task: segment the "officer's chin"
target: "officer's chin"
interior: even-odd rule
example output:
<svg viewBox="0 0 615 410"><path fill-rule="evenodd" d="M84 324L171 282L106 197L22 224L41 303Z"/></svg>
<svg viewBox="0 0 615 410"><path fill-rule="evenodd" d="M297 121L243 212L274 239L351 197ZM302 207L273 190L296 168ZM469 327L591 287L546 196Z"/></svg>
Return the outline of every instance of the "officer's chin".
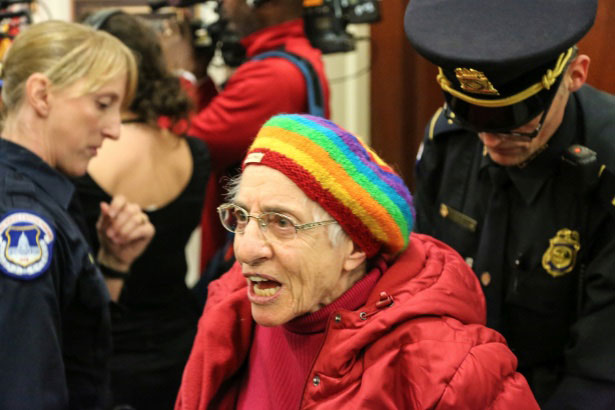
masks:
<svg viewBox="0 0 615 410"><path fill-rule="evenodd" d="M81 164L73 164L70 166L64 167L60 167L62 166L56 168L57 170L65 175L70 178L76 178L84 176L87 172L87 167L89 160Z"/></svg>

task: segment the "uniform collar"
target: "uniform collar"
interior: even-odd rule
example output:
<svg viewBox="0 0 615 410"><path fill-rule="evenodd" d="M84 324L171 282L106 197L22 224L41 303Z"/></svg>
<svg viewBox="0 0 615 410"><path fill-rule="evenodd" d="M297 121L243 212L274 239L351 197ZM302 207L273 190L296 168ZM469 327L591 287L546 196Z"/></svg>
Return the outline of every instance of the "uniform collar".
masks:
<svg viewBox="0 0 615 410"><path fill-rule="evenodd" d="M577 110L576 102L574 98L569 98L565 111L562 122L557 130L547 143L546 148L523 166L514 166L506 167L507 173L528 206L535 200L542 188L546 183L559 168L559 164L561 161L562 154L573 142L578 129ZM488 166L497 166L488 155L484 155L481 164L481 170Z"/></svg>
<svg viewBox="0 0 615 410"><path fill-rule="evenodd" d="M10 141L0 138L0 161L14 169L28 176L39 188L47 193L65 209L68 209L69 204L72 199L75 188L68 178L56 170L51 167L35 154L23 147Z"/></svg>
<svg viewBox="0 0 615 410"><path fill-rule="evenodd" d="M243 38L241 42L245 48L248 59L260 53L274 49L283 47L289 39L293 37L300 38L304 38L305 36L303 19L298 18L257 31Z"/></svg>

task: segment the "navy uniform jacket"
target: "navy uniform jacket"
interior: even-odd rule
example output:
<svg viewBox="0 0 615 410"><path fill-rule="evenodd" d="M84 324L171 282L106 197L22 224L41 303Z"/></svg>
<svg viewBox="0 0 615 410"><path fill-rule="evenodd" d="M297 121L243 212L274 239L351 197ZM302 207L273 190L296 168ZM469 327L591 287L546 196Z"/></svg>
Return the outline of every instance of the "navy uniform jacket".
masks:
<svg viewBox="0 0 615 410"><path fill-rule="evenodd" d="M508 211L507 233L502 238L490 238L488 252L500 254L502 260L491 269L476 272L487 298L488 325L501 331L519 360L519 370L526 376L539 402L547 408L615 408L615 381L615 201L601 192L615 192L615 186L603 186L608 183L595 172L585 175L562 160L562 152L573 144L581 144L597 152L598 162L611 170L615 170L615 97L585 85L570 97L561 126L548 143L548 147L522 168L516 166L504 168L511 183L505 188ZM494 166L477 135L449 123L439 111L427 125L422 154L417 164L417 188L414 200L417 212L416 230L433 236L451 245L475 268L486 265L479 258L478 247L492 187L488 169Z"/></svg>
<svg viewBox="0 0 615 410"><path fill-rule="evenodd" d="M22 147L0 138L0 409L103 409L107 402L108 374L107 363L110 347L109 296L104 282L78 226L68 213L74 190L71 182L32 153Z"/></svg>

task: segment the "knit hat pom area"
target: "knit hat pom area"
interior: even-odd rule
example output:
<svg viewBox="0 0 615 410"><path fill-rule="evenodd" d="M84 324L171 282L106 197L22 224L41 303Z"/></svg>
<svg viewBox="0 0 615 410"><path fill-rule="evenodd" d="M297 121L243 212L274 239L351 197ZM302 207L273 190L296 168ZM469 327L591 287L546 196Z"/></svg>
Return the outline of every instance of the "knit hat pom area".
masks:
<svg viewBox="0 0 615 410"><path fill-rule="evenodd" d="M315 116L295 114L275 115L263 125L248 151L243 163L243 168L252 165L268 166L279 171L289 178L311 199L316 202L336 220L355 243L370 257L380 253L396 255L407 247L414 220L414 211L412 197L401 177L360 139L328 120Z"/></svg>

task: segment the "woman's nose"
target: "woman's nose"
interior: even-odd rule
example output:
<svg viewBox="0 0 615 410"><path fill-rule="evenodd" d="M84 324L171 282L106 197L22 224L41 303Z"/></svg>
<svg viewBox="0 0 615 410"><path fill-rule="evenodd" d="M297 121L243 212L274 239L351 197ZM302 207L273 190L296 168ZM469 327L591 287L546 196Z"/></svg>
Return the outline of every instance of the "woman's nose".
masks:
<svg viewBox="0 0 615 410"><path fill-rule="evenodd" d="M105 138L109 138L115 140L116 140L120 137L121 125L121 115L118 109L118 112L114 114L107 118L103 128L102 132Z"/></svg>
<svg viewBox="0 0 615 410"><path fill-rule="evenodd" d="M244 263L252 265L257 264L272 257L273 251L270 243L266 238L265 233L261 227L258 219L250 217L243 233L239 233L235 234L234 245L235 256L240 263Z"/></svg>

